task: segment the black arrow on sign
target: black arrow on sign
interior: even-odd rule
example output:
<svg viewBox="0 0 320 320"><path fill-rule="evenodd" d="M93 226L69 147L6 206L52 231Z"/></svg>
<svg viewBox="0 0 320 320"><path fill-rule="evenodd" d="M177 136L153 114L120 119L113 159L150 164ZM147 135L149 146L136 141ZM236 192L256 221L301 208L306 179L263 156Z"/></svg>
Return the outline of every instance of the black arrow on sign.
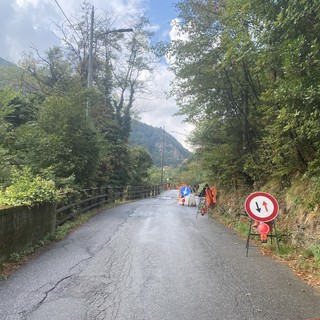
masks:
<svg viewBox="0 0 320 320"><path fill-rule="evenodd" d="M259 203L255 202L257 207L257 210L260 214L261 209L258 204Z"/></svg>

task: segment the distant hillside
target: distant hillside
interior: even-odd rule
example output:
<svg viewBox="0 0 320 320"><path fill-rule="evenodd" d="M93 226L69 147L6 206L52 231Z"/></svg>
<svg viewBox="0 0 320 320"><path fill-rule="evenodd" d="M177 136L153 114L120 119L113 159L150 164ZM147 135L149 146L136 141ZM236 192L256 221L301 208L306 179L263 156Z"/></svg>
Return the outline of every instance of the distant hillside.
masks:
<svg viewBox="0 0 320 320"><path fill-rule="evenodd" d="M6 87L9 86L14 88L21 89L22 85L21 84L21 78L22 71L19 67L12 63L0 57L0 88Z"/></svg>
<svg viewBox="0 0 320 320"><path fill-rule="evenodd" d="M0 66L16 66L14 64L0 57Z"/></svg>
<svg viewBox="0 0 320 320"><path fill-rule="evenodd" d="M132 130L130 138L130 145L144 146L148 150L151 155L156 166L161 166L161 153L162 143L164 146L163 166L173 166L177 165L181 163L191 155L191 152L183 147L173 136L169 134L161 128L157 128L143 123L133 119L132 124Z"/></svg>
<svg viewBox="0 0 320 320"><path fill-rule="evenodd" d="M36 86L34 79L24 70L18 66L0 57L0 88L10 87L16 90L29 92L33 91Z"/></svg>

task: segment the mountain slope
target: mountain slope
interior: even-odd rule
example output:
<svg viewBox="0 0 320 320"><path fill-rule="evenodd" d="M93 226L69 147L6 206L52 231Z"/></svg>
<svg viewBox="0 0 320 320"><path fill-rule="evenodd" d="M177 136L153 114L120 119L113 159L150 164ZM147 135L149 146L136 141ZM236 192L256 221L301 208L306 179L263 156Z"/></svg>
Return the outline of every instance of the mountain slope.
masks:
<svg viewBox="0 0 320 320"><path fill-rule="evenodd" d="M0 57L0 88L8 87L8 86L13 88L19 90L24 88L26 84L22 81L23 77L22 78L23 70L16 65Z"/></svg>
<svg viewBox="0 0 320 320"><path fill-rule="evenodd" d="M191 152L183 147L176 139L161 128L156 128L138 121L133 119L132 124L132 130L129 141L131 146L142 146L146 148L151 155L156 166L161 166L162 146L164 146L163 161L163 166L173 166L177 165L181 163L191 155Z"/></svg>
<svg viewBox="0 0 320 320"><path fill-rule="evenodd" d="M15 66L14 64L0 57L0 66L12 66L10 67Z"/></svg>

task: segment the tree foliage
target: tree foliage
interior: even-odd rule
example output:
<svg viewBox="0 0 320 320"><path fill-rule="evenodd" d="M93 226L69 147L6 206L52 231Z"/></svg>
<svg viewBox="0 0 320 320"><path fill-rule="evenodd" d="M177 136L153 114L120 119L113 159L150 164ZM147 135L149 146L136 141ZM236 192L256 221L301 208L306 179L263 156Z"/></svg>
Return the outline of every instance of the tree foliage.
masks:
<svg viewBox="0 0 320 320"><path fill-rule="evenodd" d="M197 147L197 154L220 182L228 185L238 183L251 184L256 181L263 182L273 176L286 180L297 173L316 175L319 159L319 82L319 40L317 36L319 29L319 5L317 1L208 0L187 0L178 2L179 20L177 24L181 37L167 46L166 53L171 60L171 68L176 77L171 90L177 97L180 113L196 126L192 139L193 144Z"/></svg>
<svg viewBox="0 0 320 320"><path fill-rule="evenodd" d="M128 160L129 168L130 181L130 185L137 186L147 183L148 174L148 170L152 167L153 163L152 157L151 156L145 148L140 146L135 146L137 147L131 147L129 156Z"/></svg>
<svg viewBox="0 0 320 320"><path fill-rule="evenodd" d="M59 197L58 193L53 180L37 175L36 176L31 172L30 168L25 167L21 170L17 169L18 168L13 168L10 180L10 184L2 190L0 188L0 205L26 205L31 206L43 202L55 202Z"/></svg>

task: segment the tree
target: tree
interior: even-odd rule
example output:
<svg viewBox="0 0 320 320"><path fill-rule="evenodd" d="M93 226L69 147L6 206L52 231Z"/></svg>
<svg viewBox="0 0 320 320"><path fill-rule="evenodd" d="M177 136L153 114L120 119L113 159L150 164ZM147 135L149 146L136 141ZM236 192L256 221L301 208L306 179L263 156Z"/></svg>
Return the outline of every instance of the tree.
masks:
<svg viewBox="0 0 320 320"><path fill-rule="evenodd" d="M176 41L168 47L167 54L172 57L172 69L176 76L173 87L173 92L177 97L180 113L186 115L188 120L196 126L199 134L193 137L194 144L202 146L202 151L207 153L207 163L215 163L216 173L224 172L225 162L230 169L237 165L232 173L237 175L238 179L250 182L250 178L243 169L247 155L253 153L255 149L255 141L259 133L254 117L257 112L260 91L259 84L254 73L256 48L250 36L249 28L250 14L243 10L236 12L234 8L240 8L228 1L208 1L202 2L190 0L178 3L180 11L180 20L178 27L184 38ZM218 151L225 156L217 163L218 158L212 159ZM230 151L226 153L223 147L226 142ZM240 7L245 6L239 3Z"/></svg>
<svg viewBox="0 0 320 320"><path fill-rule="evenodd" d="M0 89L0 134L1 138L0 145L0 156L1 160L0 167L0 181L6 180L10 172L12 166L18 163L17 155L17 151L14 147L14 145L16 134L16 130L22 125L30 121L34 120L37 110L36 100L26 96L9 88Z"/></svg>
<svg viewBox="0 0 320 320"><path fill-rule="evenodd" d="M88 62L90 42L91 4L84 2L79 12L64 24L57 27L61 34L62 46L51 48L43 56L35 49L36 56L30 54L21 65L37 80L36 92L40 97L41 104L38 117L35 122L22 126L17 134L21 136L16 141L16 147L21 146L20 161L33 164L34 169L50 166L60 179L74 175L77 183L83 185L92 181L97 161L99 165L99 173L95 180L97 184L127 185L129 177L127 163L129 155L128 139L131 128L131 116L135 97L143 87L147 73L151 73L152 54L149 48L149 39L151 35L146 18L136 19L135 32L129 35L115 32L109 32L112 28L111 20L107 13L95 16L93 30L93 86L87 91ZM45 150L50 145L54 151L55 155ZM29 136L28 142L23 136ZM36 135L41 137L37 142ZM87 110L88 118L84 118ZM56 114L59 109L61 114Z"/></svg>
<svg viewBox="0 0 320 320"><path fill-rule="evenodd" d="M79 88L75 87L67 96L61 96L57 95L46 98L37 116L37 121L29 122L17 129L15 136L15 149L19 150L18 154L21 164L29 165L36 173L40 172L45 169L50 168L59 183L62 184L64 179L73 177L75 184L82 187L86 187L93 184L99 160L99 136L86 120L84 110L85 106L84 102L85 92L83 91L81 96Z"/></svg>
<svg viewBox="0 0 320 320"><path fill-rule="evenodd" d="M133 186L137 186L145 184L147 181L148 175L148 171L152 166L153 163L151 155L148 152L144 147L137 146L135 147L131 147L130 150L128 162L129 168L130 180L129 184Z"/></svg>
<svg viewBox="0 0 320 320"><path fill-rule="evenodd" d="M0 134L1 138L0 145L0 157L1 161L0 166L0 181L2 181L6 178L11 156L10 157L9 146L10 134L13 127L12 123L8 122L8 118L14 111L14 106L12 106L11 102L17 95L8 89L2 89L0 92Z"/></svg>
<svg viewBox="0 0 320 320"><path fill-rule="evenodd" d="M182 37L167 47L167 54L171 57L172 69L176 76L173 85L173 92L177 97L180 113L196 126L195 134L192 139L208 168L214 164L214 170L224 182L236 180L251 184L256 180L264 181L273 176L282 178L289 177L298 172L310 174L318 166L319 140L317 128L319 124L319 114L316 109L319 102L319 92L317 84L319 80L319 42L316 35L319 30L319 4L313 1L303 4L298 1L237 1L225 0L217 1L209 0L205 1L188 0L179 2L177 6L180 12L178 27Z"/></svg>
<svg viewBox="0 0 320 320"><path fill-rule="evenodd" d="M277 38L276 42L269 43L270 50L277 53L278 59L282 64L273 78L273 85L269 87L264 96L264 111L270 120L265 129L264 144L271 142L272 147L268 148L270 157L273 161L274 166L284 175L289 176L298 172L305 173L312 164L318 163L318 146L319 137L316 129L319 125L319 115L317 111L319 102L319 91L316 86L319 81L319 41L316 34L319 30L319 4L313 1L303 4L297 1L289 1L278 8L277 17L272 21L275 27L265 32L265 38Z"/></svg>
<svg viewBox="0 0 320 320"><path fill-rule="evenodd" d="M107 36L103 42L103 46L97 50L98 59L95 68L96 89L100 92L100 102L92 105L91 113L93 122L100 127L105 136L106 143L105 148L105 155L101 164L100 177L105 176L108 182L120 185L125 185L128 181L129 177L128 166L129 150L128 145L131 128L131 121L135 98L143 89L146 82L146 75L152 73L152 65L154 61L153 55L150 51L149 38L152 34L148 30L148 21L144 18L140 18L134 26L134 33L125 38L122 46L115 47L110 45L110 40ZM107 172L113 172L109 178L106 177ZM117 39L121 39L119 35ZM101 70L105 70L104 74Z"/></svg>

